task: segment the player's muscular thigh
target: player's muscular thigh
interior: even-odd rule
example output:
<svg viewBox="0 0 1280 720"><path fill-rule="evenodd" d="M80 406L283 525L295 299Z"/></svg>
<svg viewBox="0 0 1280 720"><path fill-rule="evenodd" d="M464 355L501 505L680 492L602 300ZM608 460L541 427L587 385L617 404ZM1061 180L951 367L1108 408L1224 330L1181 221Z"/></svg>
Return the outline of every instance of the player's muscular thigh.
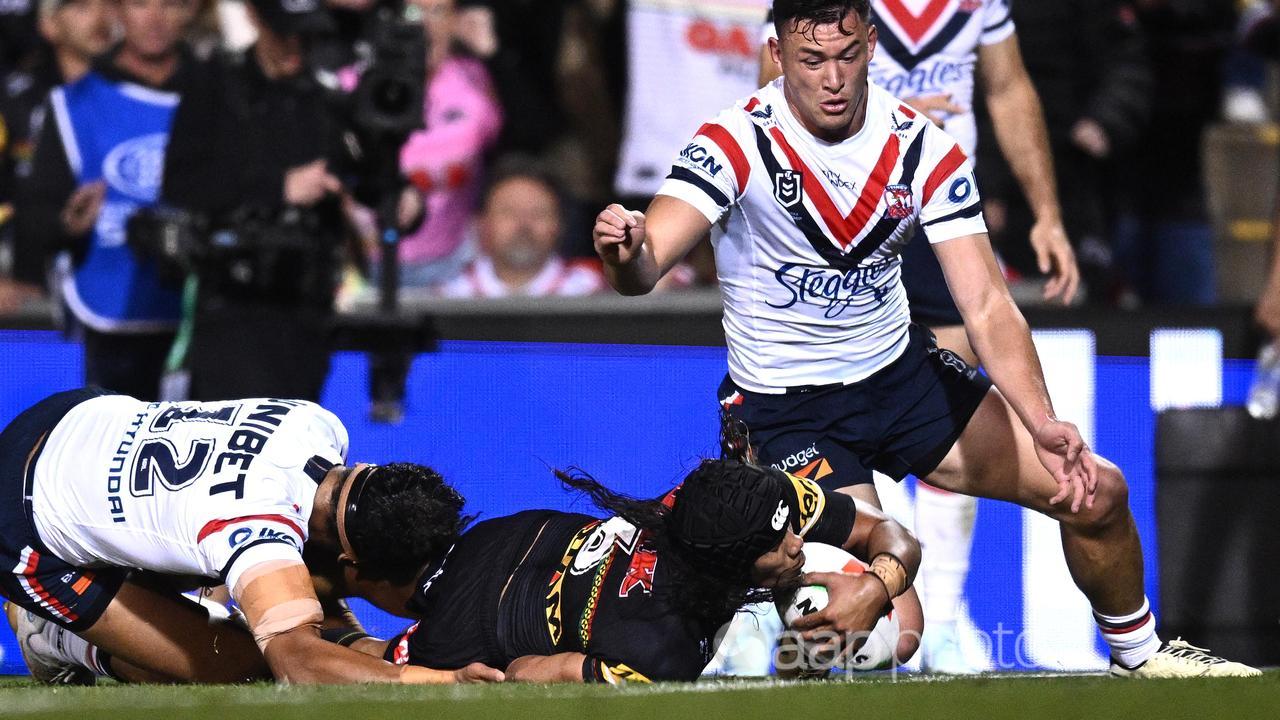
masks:
<svg viewBox="0 0 1280 720"><path fill-rule="evenodd" d="M957 442L927 480L930 484L958 493L1009 501L1045 512L1052 510L1047 501L1057 492L1057 485L1040 463L1031 437L998 391L993 388L977 410Z"/></svg>

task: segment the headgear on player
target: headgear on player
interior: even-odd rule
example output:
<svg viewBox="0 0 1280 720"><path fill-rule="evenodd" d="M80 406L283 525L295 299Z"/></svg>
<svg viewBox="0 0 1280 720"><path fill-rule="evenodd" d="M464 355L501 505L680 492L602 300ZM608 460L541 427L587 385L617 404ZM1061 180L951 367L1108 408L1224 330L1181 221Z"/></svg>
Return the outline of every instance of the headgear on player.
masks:
<svg viewBox="0 0 1280 720"><path fill-rule="evenodd" d="M701 571L729 580L748 580L755 562L781 542L796 515L787 499L783 482L774 470L738 461L717 460L704 462L687 476L675 494L674 503L667 524L671 543L689 563Z"/></svg>

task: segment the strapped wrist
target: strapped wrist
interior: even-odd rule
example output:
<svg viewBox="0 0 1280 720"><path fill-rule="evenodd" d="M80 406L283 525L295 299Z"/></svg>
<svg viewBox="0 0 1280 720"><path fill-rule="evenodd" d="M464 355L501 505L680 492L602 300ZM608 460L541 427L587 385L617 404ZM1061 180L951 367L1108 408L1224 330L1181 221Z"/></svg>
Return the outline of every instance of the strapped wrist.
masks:
<svg viewBox="0 0 1280 720"><path fill-rule="evenodd" d="M900 596L910 587L909 576L903 563L895 556L889 553L879 553L873 559L866 572L878 578L884 585L891 600Z"/></svg>

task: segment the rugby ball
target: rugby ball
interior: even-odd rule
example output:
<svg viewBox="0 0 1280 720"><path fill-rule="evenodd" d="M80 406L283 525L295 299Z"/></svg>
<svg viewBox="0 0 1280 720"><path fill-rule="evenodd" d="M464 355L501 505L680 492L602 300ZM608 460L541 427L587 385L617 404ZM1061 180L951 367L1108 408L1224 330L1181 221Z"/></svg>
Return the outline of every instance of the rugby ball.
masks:
<svg viewBox="0 0 1280 720"><path fill-rule="evenodd" d="M797 674L808 677L824 676L833 670L838 672L879 670L894 667L897 663L894 657L899 637L899 622L895 611L881 618L869 632L864 643L841 663L834 662L834 652L823 652L812 643L803 642L789 628L799 617L822 610L828 602L828 594L825 587L818 585L800 587L792 594L777 599L776 603L779 614L788 629L780 640L775 663L780 674ZM804 547L805 557L803 572L840 572L850 574L862 574L868 565L841 548L819 543L806 543Z"/></svg>

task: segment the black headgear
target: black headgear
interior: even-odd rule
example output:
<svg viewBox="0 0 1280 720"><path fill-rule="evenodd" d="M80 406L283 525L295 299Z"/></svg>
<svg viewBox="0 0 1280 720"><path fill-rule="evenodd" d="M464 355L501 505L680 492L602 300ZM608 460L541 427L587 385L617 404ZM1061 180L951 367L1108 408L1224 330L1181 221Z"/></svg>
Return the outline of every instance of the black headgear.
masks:
<svg viewBox="0 0 1280 720"><path fill-rule="evenodd" d="M687 562L704 572L729 580L739 581L748 578L755 562L760 556L776 547L785 535L794 514L779 473L747 463L720 460L704 462L685 479L677 494L668 521L671 541Z"/></svg>

